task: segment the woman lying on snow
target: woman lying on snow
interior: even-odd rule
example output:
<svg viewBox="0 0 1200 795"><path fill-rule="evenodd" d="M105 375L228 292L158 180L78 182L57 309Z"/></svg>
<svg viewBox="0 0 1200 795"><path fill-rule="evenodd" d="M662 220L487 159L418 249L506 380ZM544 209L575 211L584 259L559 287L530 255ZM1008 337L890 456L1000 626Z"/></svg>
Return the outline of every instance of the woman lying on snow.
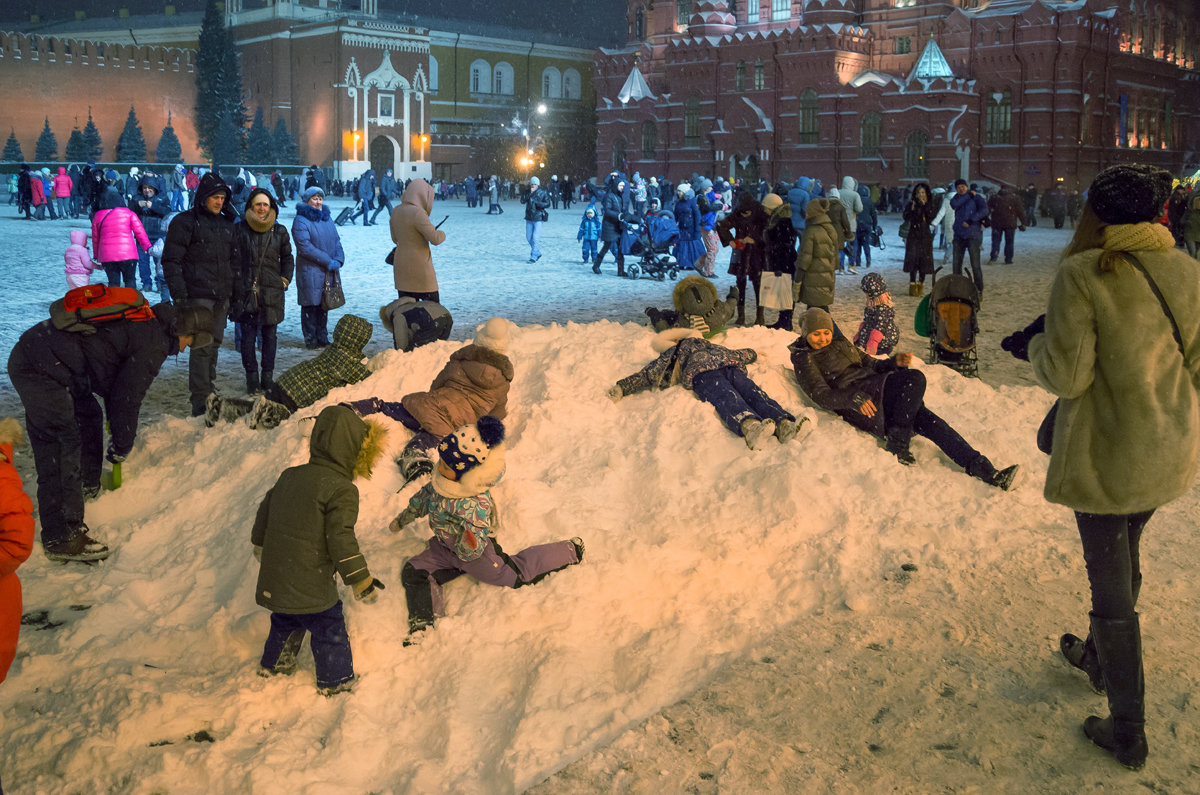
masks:
<svg viewBox="0 0 1200 795"><path fill-rule="evenodd" d="M900 353L882 360L866 356L844 337L834 338L832 318L823 310L813 306L802 317L801 337L790 346L791 358L800 387L819 407L835 412L852 425L885 439L887 448L904 465L916 463L910 449L910 440L914 433L927 437L969 474L1007 491L1015 484L1018 465L997 471L989 460L973 448L947 423L924 406L925 378L921 371L909 369L912 353Z"/></svg>
<svg viewBox="0 0 1200 795"><path fill-rule="evenodd" d="M757 360L757 352L750 348L733 350L708 341L696 329L670 328L657 333L651 345L660 356L637 373L621 379L606 393L615 402L626 396L653 388L664 389L678 383L715 407L720 418L734 434L743 437L749 449L758 449L773 434L782 444L795 437L804 426L809 425L807 418L797 419L773 400L747 376L746 365Z"/></svg>

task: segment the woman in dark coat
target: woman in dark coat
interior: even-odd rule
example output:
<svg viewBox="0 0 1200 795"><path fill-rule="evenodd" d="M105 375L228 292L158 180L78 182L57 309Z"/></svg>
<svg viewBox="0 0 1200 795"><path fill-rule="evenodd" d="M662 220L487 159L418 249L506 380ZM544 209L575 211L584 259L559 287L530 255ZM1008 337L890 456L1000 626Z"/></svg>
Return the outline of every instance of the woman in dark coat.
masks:
<svg viewBox="0 0 1200 795"><path fill-rule="evenodd" d="M919 183L913 190L912 197L906 206L903 213L904 220L909 223L909 230L906 239L905 257L903 270L909 274L910 283L909 296L922 296L925 276L932 273L934 268L932 251L933 243L933 234L930 228L938 209L932 200L928 183Z"/></svg>
<svg viewBox="0 0 1200 795"><path fill-rule="evenodd" d="M747 281L753 285L756 301L756 325L765 325L764 309L758 302L761 277L765 262L765 244L764 240L768 217L761 205L750 192L739 192L734 211L716 224L716 231L723 246L733 245L738 256L731 256L728 272L736 277L736 282L739 292L737 325L745 325L744 309Z"/></svg>
<svg viewBox="0 0 1200 795"><path fill-rule="evenodd" d="M321 302L327 276L340 270L345 258L339 235L328 209L323 206L324 192L314 185L304 192L305 201L295 207L297 213L292 226L292 234L296 248L297 299L301 309L301 323L307 349L324 348L329 344L327 311L322 308Z"/></svg>
<svg viewBox="0 0 1200 795"><path fill-rule="evenodd" d="M601 274L601 263L606 253L612 250L617 262L617 275L622 277L626 275L624 268L624 255L621 250L620 241L624 225L623 221L625 200L626 180L618 174L613 173L606 182L606 192L601 203L601 217L602 221L601 236L603 244L593 264L593 273Z"/></svg>
<svg viewBox="0 0 1200 795"><path fill-rule="evenodd" d="M230 314L241 330L241 356L246 375L247 391L252 394L268 389L272 383L277 345L277 326L284 318L284 293L293 278L294 266L290 237L286 228L277 222L278 206L273 196L263 188L257 188L250 193L243 217L234 226L234 292ZM255 342L262 334L261 381L255 353Z"/></svg>

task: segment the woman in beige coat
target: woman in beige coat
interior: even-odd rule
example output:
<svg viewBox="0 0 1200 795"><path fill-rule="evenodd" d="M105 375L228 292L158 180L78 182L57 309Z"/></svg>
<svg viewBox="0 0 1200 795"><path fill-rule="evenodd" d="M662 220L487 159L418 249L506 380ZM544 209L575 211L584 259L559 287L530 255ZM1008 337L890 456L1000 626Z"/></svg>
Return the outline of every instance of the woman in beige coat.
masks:
<svg viewBox="0 0 1200 795"><path fill-rule="evenodd" d="M395 245L393 255L394 284L399 297L410 296L419 300L439 302L438 284L432 261L430 245L440 245L445 239L445 233L434 227L430 219L434 196L434 191L431 185L423 179L412 179L403 193L400 206L392 213L389 224L392 239Z"/></svg>
<svg viewBox="0 0 1200 795"><path fill-rule="evenodd" d="M1044 496L1051 502L1074 508L1091 589L1091 633L1086 641L1067 634L1060 639L1064 656L1107 692L1110 716L1086 718L1084 733L1128 768L1141 768L1147 755L1140 627L1135 609L1140 588L1139 539L1154 510L1185 493L1194 481L1200 443L1200 263L1177 250L1167 228L1154 222L1171 191L1171 174L1153 167L1127 164L1110 167L1097 176L1053 285L1042 333L1034 325L1021 334L1028 340L1028 355L1039 381L1059 398Z"/></svg>

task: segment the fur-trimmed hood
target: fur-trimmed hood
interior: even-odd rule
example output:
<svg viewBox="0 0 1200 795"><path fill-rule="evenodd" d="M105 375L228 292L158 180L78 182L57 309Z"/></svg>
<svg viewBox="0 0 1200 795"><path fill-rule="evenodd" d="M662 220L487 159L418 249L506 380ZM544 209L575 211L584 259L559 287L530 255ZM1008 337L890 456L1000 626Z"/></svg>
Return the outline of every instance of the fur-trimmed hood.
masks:
<svg viewBox="0 0 1200 795"><path fill-rule="evenodd" d="M304 202L296 204L296 214L314 223L327 221L331 220L331 215L329 209L323 205L319 210Z"/></svg>
<svg viewBox="0 0 1200 795"><path fill-rule="evenodd" d="M379 423L361 418L345 404L326 407L318 416L310 440L310 462L326 464L350 478L369 478L373 468L384 452L387 435L387 429Z"/></svg>

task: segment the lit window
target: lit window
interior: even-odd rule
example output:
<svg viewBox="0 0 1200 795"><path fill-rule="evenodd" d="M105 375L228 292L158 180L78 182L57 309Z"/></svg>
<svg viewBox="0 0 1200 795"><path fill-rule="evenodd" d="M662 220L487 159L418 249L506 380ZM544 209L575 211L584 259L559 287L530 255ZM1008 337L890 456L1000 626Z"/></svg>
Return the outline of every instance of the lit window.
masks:
<svg viewBox="0 0 1200 795"><path fill-rule="evenodd" d="M772 21L784 21L791 18L792 6L791 0L772 0Z"/></svg>
<svg viewBox="0 0 1200 795"><path fill-rule="evenodd" d="M905 177L923 179L928 177L928 136L923 131L917 130L909 134L905 142L904 159Z"/></svg>

